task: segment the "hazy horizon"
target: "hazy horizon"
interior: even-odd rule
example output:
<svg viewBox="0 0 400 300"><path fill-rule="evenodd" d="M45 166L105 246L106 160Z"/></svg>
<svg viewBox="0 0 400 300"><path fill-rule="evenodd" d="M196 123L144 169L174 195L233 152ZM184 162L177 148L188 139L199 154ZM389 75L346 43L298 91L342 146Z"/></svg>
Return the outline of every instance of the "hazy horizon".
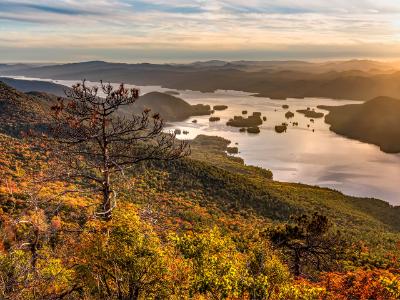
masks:
<svg viewBox="0 0 400 300"><path fill-rule="evenodd" d="M182 65L200 63L205 63L215 61L219 61L228 63L243 62L255 62L259 63L276 62L298 62L319 64L332 63L355 62L376 62L384 64L392 65L394 67L400 67L400 59L385 59L363 58L330 59L280 59L258 60L244 59L232 60L213 58L208 59L190 60L185 61L171 60L172 61L164 60L149 61L145 60L130 61L116 60L107 60L98 58L100 59L86 60L56 61L49 62L43 61L0 61L1 64L6 64L13 65L17 64L38 65L36 66L45 65L51 65L74 64L96 62L100 62L122 64L157 64Z"/></svg>

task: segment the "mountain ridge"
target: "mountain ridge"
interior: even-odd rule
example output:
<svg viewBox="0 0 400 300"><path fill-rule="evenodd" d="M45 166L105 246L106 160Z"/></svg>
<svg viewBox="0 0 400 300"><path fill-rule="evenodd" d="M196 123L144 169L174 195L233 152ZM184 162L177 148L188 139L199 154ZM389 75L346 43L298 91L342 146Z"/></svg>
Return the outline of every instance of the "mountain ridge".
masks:
<svg viewBox="0 0 400 300"><path fill-rule="evenodd" d="M397 83L400 79L400 72L389 64L371 61L351 61L320 63L298 62L230 62L224 65L221 61L213 62L199 62L192 64L138 64L110 63L99 61L46 66L35 66L24 69L10 70L0 68L0 74L7 75L22 75L30 77L75 80L85 79L93 81L98 81L106 78L113 82L123 82L138 85L159 85L167 88L180 89L189 89L204 92L212 92L219 89L226 90L235 90L253 93L261 97L281 99L292 98L318 97L364 101L379 96L400 97L400 91L397 87Z"/></svg>

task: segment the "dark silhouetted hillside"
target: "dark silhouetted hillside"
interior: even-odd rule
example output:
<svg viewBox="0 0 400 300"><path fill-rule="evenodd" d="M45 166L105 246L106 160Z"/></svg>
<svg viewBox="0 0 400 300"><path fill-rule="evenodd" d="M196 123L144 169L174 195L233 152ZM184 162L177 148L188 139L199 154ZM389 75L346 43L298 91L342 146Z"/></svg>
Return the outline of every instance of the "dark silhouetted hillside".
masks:
<svg viewBox="0 0 400 300"><path fill-rule="evenodd" d="M68 88L66 86L57 84L56 83L40 81L36 80L25 80L9 78L4 77L0 77L0 81L1 81L10 86L22 92L32 92L32 91L48 93L62 97L66 95L64 91Z"/></svg>
<svg viewBox="0 0 400 300"><path fill-rule="evenodd" d="M210 114L211 107L207 105L191 105L182 99L165 93L157 92L152 92L141 96L135 103L128 108L121 112L125 114L136 113L140 113L146 108L150 109L155 113L159 113L164 120L169 121L181 121L186 119L191 116L204 115Z"/></svg>
<svg viewBox="0 0 400 300"><path fill-rule="evenodd" d="M330 129L335 132L350 138L377 145L385 152L394 153L400 152L400 100L387 97L378 97L362 104L348 105L336 107L329 107L319 106L330 111L325 119L327 123L331 125Z"/></svg>

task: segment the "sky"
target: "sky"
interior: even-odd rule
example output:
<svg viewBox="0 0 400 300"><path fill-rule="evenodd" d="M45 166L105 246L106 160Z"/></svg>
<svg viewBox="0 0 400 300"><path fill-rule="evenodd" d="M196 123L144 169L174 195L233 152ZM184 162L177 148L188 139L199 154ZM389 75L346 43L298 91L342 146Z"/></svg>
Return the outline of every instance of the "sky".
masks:
<svg viewBox="0 0 400 300"><path fill-rule="evenodd" d="M16 0L0 0L0 62L66 62L96 60L123 62L183 62L214 59L231 60L271 60L294 59L312 60L345 59L349 58L396 59L400 58L400 0L136 0Z"/></svg>

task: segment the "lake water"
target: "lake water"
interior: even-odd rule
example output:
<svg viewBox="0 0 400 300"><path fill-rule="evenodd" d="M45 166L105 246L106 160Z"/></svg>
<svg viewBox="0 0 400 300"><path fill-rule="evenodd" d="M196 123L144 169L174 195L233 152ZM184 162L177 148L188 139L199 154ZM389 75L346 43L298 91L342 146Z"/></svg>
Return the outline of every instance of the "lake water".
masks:
<svg viewBox="0 0 400 300"><path fill-rule="evenodd" d="M232 91L218 91L214 93L204 93L192 91L179 91L179 96L191 104L228 105L228 109L223 111L216 111L214 115L222 119L218 122L209 122L209 116L193 117L185 121L169 124L166 130L173 130L177 128L188 131L190 134L177 136L183 139L191 139L200 134L221 136L231 141L231 145L239 148L239 156L243 158L246 164L258 166L272 170L275 180L293 182L298 182L332 188L349 195L379 198L387 201L394 205L400 205L400 155L384 153L376 146L345 138L329 131L329 125L325 124L323 119L316 119L314 123L295 111L299 109L313 108L317 111L326 112L315 108L319 105L340 105L359 102L351 101L314 98L279 100L254 97L248 93ZM247 110L249 115L256 111L267 117L267 121L262 124L260 134L239 133L239 128L229 127L224 124L235 115L242 115L242 110ZM293 127L290 123L286 133L279 134L274 131L275 125L290 121L299 123L299 127ZM153 86L140 87L142 93L172 90ZM64 80L46 80L69 86L76 82ZM295 117L289 120L285 119L285 113L289 110L295 113ZM289 105L288 110L282 108L283 103ZM198 123L191 123L195 118Z"/></svg>

